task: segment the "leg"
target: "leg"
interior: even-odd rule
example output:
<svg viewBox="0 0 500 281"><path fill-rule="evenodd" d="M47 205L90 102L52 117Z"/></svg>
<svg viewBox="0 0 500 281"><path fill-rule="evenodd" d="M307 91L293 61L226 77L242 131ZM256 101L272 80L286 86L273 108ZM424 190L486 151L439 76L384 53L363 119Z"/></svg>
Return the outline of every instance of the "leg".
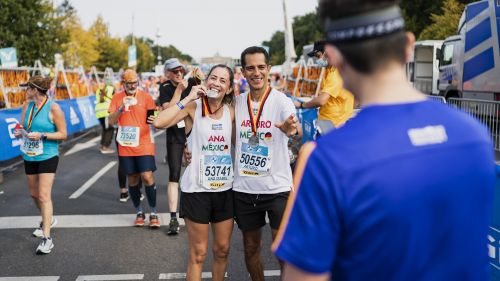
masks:
<svg viewBox="0 0 500 281"><path fill-rule="evenodd" d="M50 230L52 219L53 211L53 207L51 199L51 193L54 180L55 176L55 173L40 173L39 176L39 181L38 198L40 206L42 218L43 226L43 233L45 237L50 237Z"/></svg>
<svg viewBox="0 0 500 281"><path fill-rule="evenodd" d="M260 255L262 245L261 234L261 228L253 230L243 231L243 237L245 257L245 261L247 269L250 274L252 281L264 281L263 267L261 262Z"/></svg>
<svg viewBox="0 0 500 281"><path fill-rule="evenodd" d="M276 238L279 230L280 229L275 229L271 228L272 239L273 243ZM278 260L280 267L282 275L283 273L283 268L284 264L279 258Z"/></svg>
<svg viewBox="0 0 500 281"><path fill-rule="evenodd" d="M169 182L167 187L169 208L172 216L176 216L176 214L178 207L178 196L180 173L181 171L182 157L184 146L183 144L178 144L172 143L168 145L167 157L168 155L169 175Z"/></svg>
<svg viewBox="0 0 500 281"><path fill-rule="evenodd" d="M105 125L103 133L103 146L109 149L112 142L113 137L114 133L114 128L111 126L109 126L108 119L106 116L105 121Z"/></svg>
<svg viewBox="0 0 500 281"><path fill-rule="evenodd" d="M129 192L130 196L132 199L133 204L136 210L137 213L142 212L140 197L141 195L139 183L140 181L140 174L130 174L132 175L128 175L129 188Z"/></svg>
<svg viewBox="0 0 500 281"><path fill-rule="evenodd" d="M34 174L32 175L27 175L28 184L30 195L32 198L36 206L40 211L41 209L38 197L39 195L38 187L39 183L39 176L38 174Z"/></svg>
<svg viewBox="0 0 500 281"><path fill-rule="evenodd" d="M120 192L123 193L127 192L126 184L127 176L122 163L119 160L118 165L118 180L119 184ZM115 138L115 142L117 150L118 150L119 145Z"/></svg>
<svg viewBox="0 0 500 281"><path fill-rule="evenodd" d="M208 247L208 240L209 224L199 224L185 218L186 226L188 234L189 244L189 255L186 280L191 281L197 280L201 280L202 268L205 260Z"/></svg>
<svg viewBox="0 0 500 281"><path fill-rule="evenodd" d="M223 281L227 266L228 259L230 248L230 244L234 223L234 219L229 219L224 221L212 224L213 240L213 255L214 259L212 269L212 280L217 281Z"/></svg>
<svg viewBox="0 0 500 281"><path fill-rule="evenodd" d="M146 172L142 172L141 174L141 178L145 185L145 190L148 201L151 211L151 213L156 213L156 188L153 176L153 172L152 171L148 171Z"/></svg>
<svg viewBox="0 0 500 281"><path fill-rule="evenodd" d="M101 150L104 146L105 138L106 128L105 119L107 118L100 118L98 119L101 126L101 140L100 145L101 143Z"/></svg>

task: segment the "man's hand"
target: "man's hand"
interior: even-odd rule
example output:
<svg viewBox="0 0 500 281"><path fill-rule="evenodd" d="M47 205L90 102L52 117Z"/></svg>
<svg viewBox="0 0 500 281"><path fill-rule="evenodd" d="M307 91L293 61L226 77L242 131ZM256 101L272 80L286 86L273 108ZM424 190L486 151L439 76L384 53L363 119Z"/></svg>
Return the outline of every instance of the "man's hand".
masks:
<svg viewBox="0 0 500 281"><path fill-rule="evenodd" d="M192 157L192 153L188 150L187 146L185 146L184 151L184 162L186 163L182 163L185 165L183 166L187 166L191 163Z"/></svg>
<svg viewBox="0 0 500 281"><path fill-rule="evenodd" d="M277 123L274 125L278 128L289 137L294 135L297 134L298 130L298 126L300 126L299 121L295 114L291 114L283 123Z"/></svg>
<svg viewBox="0 0 500 281"><path fill-rule="evenodd" d="M188 81L184 80L183 80L179 82L177 86L178 87L179 87L181 91L184 91L188 86Z"/></svg>

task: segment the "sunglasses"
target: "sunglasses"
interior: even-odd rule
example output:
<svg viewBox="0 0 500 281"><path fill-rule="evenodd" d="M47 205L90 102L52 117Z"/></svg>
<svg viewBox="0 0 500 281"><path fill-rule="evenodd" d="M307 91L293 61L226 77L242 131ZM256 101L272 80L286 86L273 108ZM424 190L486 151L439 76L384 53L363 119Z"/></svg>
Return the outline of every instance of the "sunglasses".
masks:
<svg viewBox="0 0 500 281"><path fill-rule="evenodd" d="M171 72L175 74L181 73L182 74L184 72L183 69L172 69L174 70L169 70L169 72Z"/></svg>

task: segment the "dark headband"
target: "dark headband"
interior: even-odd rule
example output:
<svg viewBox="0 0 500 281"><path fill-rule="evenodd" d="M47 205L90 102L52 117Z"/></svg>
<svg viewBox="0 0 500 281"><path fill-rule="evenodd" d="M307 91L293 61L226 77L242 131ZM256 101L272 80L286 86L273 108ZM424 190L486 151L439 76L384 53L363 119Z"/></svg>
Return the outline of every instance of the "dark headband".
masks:
<svg viewBox="0 0 500 281"><path fill-rule="evenodd" d="M31 82L28 82L28 85L31 87L36 88L41 91L44 92L48 91L48 89L46 89Z"/></svg>
<svg viewBox="0 0 500 281"><path fill-rule="evenodd" d="M325 23L326 37L326 41L334 43L359 40L372 38L390 34L403 29L404 25L404 20L398 6L391 6L386 8L335 20L327 19Z"/></svg>

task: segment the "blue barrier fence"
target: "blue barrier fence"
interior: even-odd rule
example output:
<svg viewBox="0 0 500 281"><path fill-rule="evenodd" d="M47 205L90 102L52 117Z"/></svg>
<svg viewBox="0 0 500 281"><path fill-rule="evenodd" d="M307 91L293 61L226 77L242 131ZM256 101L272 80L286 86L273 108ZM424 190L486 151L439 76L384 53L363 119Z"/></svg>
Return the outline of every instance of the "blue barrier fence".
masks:
<svg viewBox="0 0 500 281"><path fill-rule="evenodd" d="M66 122L68 136L92 127L99 124L95 116L95 112L94 108L95 104L95 96L90 96L86 97L57 101L64 114ZM15 138L13 132L16 124L20 122L22 108L17 109L10 109L0 110L0 161L8 160L21 155L19 147L21 143L21 140Z"/></svg>

